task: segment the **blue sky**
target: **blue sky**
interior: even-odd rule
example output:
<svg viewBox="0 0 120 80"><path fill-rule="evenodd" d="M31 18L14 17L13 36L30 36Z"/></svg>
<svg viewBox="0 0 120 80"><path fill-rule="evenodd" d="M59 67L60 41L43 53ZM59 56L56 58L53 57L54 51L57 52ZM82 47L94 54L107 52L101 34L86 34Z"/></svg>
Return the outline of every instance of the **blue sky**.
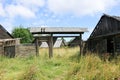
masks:
<svg viewBox="0 0 120 80"><path fill-rule="evenodd" d="M104 13L111 15L113 15L120 16L120 0L0 0L0 24L3 25L10 33L12 30L12 29L20 25L24 26L25 27L41 27L39 26L45 27L43 26L52 27L79 27L88 28L89 32L88 32L83 35L83 39L86 40L89 36L92 31L96 25L100 18L103 14Z"/></svg>

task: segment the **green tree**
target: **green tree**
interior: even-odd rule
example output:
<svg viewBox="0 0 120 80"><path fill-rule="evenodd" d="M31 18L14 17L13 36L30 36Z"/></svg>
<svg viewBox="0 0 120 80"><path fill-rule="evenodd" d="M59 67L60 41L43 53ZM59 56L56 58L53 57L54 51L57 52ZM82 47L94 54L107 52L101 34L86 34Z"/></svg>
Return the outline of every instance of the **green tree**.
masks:
<svg viewBox="0 0 120 80"><path fill-rule="evenodd" d="M13 37L16 38L21 38L21 43L29 43L33 41L33 37L29 30L26 28L24 28L21 26L18 27L13 29L12 34Z"/></svg>

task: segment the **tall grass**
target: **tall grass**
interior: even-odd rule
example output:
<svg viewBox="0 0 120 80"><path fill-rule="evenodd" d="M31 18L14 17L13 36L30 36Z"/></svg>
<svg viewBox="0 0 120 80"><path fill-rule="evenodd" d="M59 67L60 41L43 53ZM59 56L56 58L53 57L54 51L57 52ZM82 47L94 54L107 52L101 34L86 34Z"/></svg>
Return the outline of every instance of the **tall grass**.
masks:
<svg viewBox="0 0 120 80"><path fill-rule="evenodd" d="M106 62L100 59L99 56L95 55L90 55L82 56L79 58L78 57L79 52L79 48L78 47L74 48L58 48L54 49L54 57L51 59L49 59L48 53L48 49L40 49L40 57L30 56L23 58L18 57L14 58L0 57L0 80L116 80L120 78L120 60L119 58L111 60L112 61L106 61ZM78 63L78 59L80 60L79 61Z"/></svg>
<svg viewBox="0 0 120 80"><path fill-rule="evenodd" d="M74 62L71 64L72 66L69 72L68 73L67 78L65 79L70 80L116 80L116 79L118 80L120 77L120 64L118 64L114 63L114 59L113 62L105 62L98 57L99 56L93 55L89 55L81 57L80 62L78 63L74 63Z"/></svg>

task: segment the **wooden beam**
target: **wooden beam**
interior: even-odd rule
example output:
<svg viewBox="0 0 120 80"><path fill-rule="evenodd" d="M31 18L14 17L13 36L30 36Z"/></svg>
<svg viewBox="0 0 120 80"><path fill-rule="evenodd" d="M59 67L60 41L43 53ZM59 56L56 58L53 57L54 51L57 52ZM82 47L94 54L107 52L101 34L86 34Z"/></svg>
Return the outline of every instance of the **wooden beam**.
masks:
<svg viewBox="0 0 120 80"><path fill-rule="evenodd" d="M48 40L49 46L49 58L52 58L53 56L53 34L51 34L49 38L49 42Z"/></svg>
<svg viewBox="0 0 120 80"><path fill-rule="evenodd" d="M62 38L62 37L66 38L73 37L74 38L75 37L79 37L79 34L75 35L71 34L64 35L66 34L62 35L64 34L60 35L57 36L55 35L54 34L53 38ZM44 39L50 37L48 36L41 36L37 35L39 36L35 35L35 36L33 34L33 38L34 36L35 38L38 37L41 39Z"/></svg>
<svg viewBox="0 0 120 80"><path fill-rule="evenodd" d="M57 40L58 37L53 37L53 46Z"/></svg>
<svg viewBox="0 0 120 80"><path fill-rule="evenodd" d="M39 56L39 48L38 39L37 37L35 42L36 50L36 56Z"/></svg>
<svg viewBox="0 0 120 80"><path fill-rule="evenodd" d="M115 35L113 38L113 49L114 47L113 51L114 49L113 56L114 58L116 55L115 51L116 52L115 46L116 44Z"/></svg>
<svg viewBox="0 0 120 80"><path fill-rule="evenodd" d="M81 33L88 32L87 28L73 27L44 27L46 28L38 27L31 28L33 27L29 28L30 32L33 34L70 34L68 33L73 34L77 33L75 34L79 33L77 34Z"/></svg>
<svg viewBox="0 0 120 80"><path fill-rule="evenodd" d="M82 34L80 34L80 45L79 43L80 51L80 55L81 57L83 55L82 50Z"/></svg>

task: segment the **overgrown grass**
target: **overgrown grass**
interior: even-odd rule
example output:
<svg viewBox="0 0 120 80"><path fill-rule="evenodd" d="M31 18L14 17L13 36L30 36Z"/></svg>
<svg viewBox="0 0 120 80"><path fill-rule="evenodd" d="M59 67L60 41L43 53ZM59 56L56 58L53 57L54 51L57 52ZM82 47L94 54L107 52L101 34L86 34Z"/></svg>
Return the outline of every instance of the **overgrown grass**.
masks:
<svg viewBox="0 0 120 80"><path fill-rule="evenodd" d="M0 80L116 80L120 78L120 60L119 58L109 61L111 62L107 61L106 62L102 60L96 55L91 55L81 56L79 59L79 63L78 60L79 49L78 47L76 48L64 48L54 49L54 57L51 59L48 58L48 50L46 49L40 49L40 53L41 52L39 57L31 56L23 58L18 57L14 58L12 58L0 57Z"/></svg>
<svg viewBox="0 0 120 80"><path fill-rule="evenodd" d="M93 55L89 55L81 57L80 62L78 63L74 63L74 62L70 65L73 65L68 73L67 78L65 79L70 80L116 80L116 79L118 80L120 77L120 63L116 64L115 62L114 64L114 60L110 62L109 61L105 62L98 57L99 56Z"/></svg>

